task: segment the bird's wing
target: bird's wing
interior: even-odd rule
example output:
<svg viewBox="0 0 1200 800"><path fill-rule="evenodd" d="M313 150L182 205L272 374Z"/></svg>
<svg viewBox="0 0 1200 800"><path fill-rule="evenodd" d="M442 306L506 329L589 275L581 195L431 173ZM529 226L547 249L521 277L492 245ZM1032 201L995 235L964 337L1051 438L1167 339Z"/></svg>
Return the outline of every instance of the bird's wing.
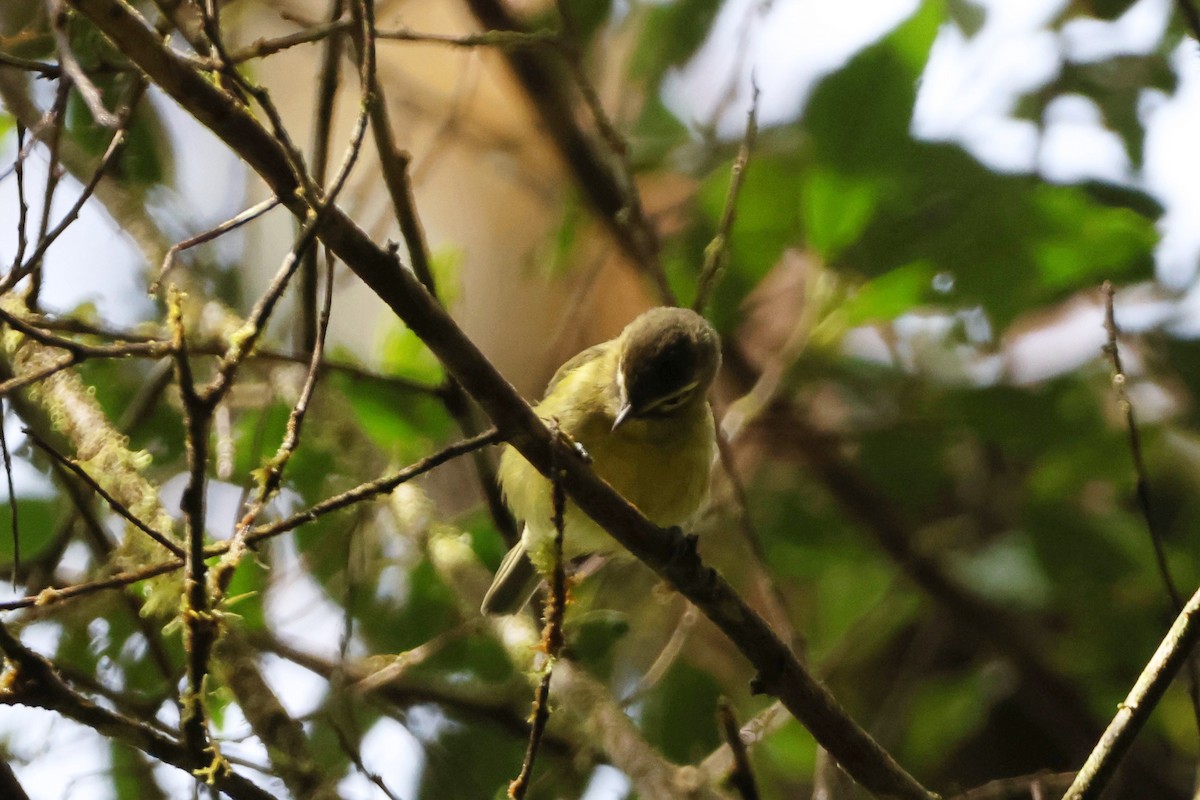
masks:
<svg viewBox="0 0 1200 800"><path fill-rule="evenodd" d="M529 558L522 542L518 542L505 556L482 602L481 612L486 615L512 614L520 611L530 600L537 588L540 577Z"/></svg>
<svg viewBox="0 0 1200 800"><path fill-rule="evenodd" d="M567 375L588 363L604 355L613 345L614 341L606 341L588 348L576 354L561 365L551 378L543 394L543 398L550 395L557 386Z"/></svg>

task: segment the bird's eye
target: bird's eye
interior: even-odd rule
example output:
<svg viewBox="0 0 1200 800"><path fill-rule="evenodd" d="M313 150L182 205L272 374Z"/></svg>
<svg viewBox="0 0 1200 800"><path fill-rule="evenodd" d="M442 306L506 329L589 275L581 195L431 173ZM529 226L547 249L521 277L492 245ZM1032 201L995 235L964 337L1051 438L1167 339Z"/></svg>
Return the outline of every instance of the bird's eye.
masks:
<svg viewBox="0 0 1200 800"><path fill-rule="evenodd" d="M670 413L680 408L689 398L691 394L691 387L689 387L673 395L667 397L653 404L648 410L655 414L665 414Z"/></svg>

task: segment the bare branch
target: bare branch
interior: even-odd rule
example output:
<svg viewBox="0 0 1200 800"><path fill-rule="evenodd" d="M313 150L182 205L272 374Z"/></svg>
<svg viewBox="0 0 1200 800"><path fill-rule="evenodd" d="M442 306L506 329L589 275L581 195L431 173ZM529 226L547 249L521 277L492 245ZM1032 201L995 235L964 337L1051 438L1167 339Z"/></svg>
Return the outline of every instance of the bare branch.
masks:
<svg viewBox="0 0 1200 800"><path fill-rule="evenodd" d="M71 207L52 230L45 230L50 210L50 195L53 191L53 184L49 178L43 213L43 227L34 250L25 261L11 270L0 283L0 293L6 292L21 279L38 268L44 255L48 249L77 218L83 207L91 197L107 171L115 162L124 147L129 124L145 87L144 81L138 80L135 84L126 108L114 123L116 130L96 168ZM52 164L51 175L55 171Z"/></svg>
<svg viewBox="0 0 1200 800"><path fill-rule="evenodd" d="M745 131L737 154L732 165L730 181L721 217L714 237L705 249L705 259L699 275L697 292L692 308L702 314L707 306L727 259L729 241L736 214L737 200L745 179L745 173L757 136L757 111L760 88L751 79L752 93Z"/></svg>
<svg viewBox="0 0 1200 800"><path fill-rule="evenodd" d="M1137 680L1064 796L1062 800L1090 800L1099 797L1135 738L1200 639L1200 591L1197 591L1186 604Z"/></svg>
<svg viewBox="0 0 1200 800"><path fill-rule="evenodd" d="M1130 454L1134 468L1137 502L1153 547L1158 572L1171 603L1173 612L1178 614L1183 610L1184 601L1171 571L1165 548L1164 536L1154 516L1149 478L1142 452L1140 430L1137 421L1135 410L1126 390L1127 377L1123 369L1118 343L1120 332L1115 319L1114 288L1110 281L1105 281L1102 287L1105 304L1104 324L1108 340L1102 349L1109 359L1113 370L1112 387L1126 424ZM1196 725L1200 730L1200 670L1194 658L1188 658L1188 692Z"/></svg>
<svg viewBox="0 0 1200 800"><path fill-rule="evenodd" d="M502 441L496 429L490 429L481 434L453 444L390 475L365 483L322 501L283 520L257 526L247 535L247 542L253 544L282 534L334 512L342 510L367 499L391 492L398 486L466 453ZM177 570L184 566L184 560L177 559L124 572L108 578L60 588L48 589L38 595L0 603L0 612L48 605L105 590L123 587ZM210 558L223 555L229 548L229 542L220 542L205 549L204 556Z"/></svg>
<svg viewBox="0 0 1200 800"><path fill-rule="evenodd" d="M315 800L338 800L334 778L323 770L300 723L289 714L258 668L256 662L256 652L236 632L228 631L218 645L219 658L214 667L231 689L256 736L262 741L276 773L296 798L311 798Z"/></svg>
<svg viewBox="0 0 1200 800"><path fill-rule="evenodd" d="M4 427L5 417L3 402L0 395L0 454L3 458L10 512L10 519L13 548L13 587L17 586L17 576L21 569L19 521L18 506L13 481L11 456Z"/></svg>
<svg viewBox="0 0 1200 800"><path fill-rule="evenodd" d="M86 470L60 453L34 431L26 426L23 430L33 444L56 462L75 476L100 496L113 511L179 558L184 557L184 551L178 544L170 540L169 536L149 526L135 515L123 504L106 491Z"/></svg>
<svg viewBox="0 0 1200 800"><path fill-rule="evenodd" d="M718 719L722 734L733 756L734 769L729 778L730 783L735 787L744 800L758 800L759 794L745 743L741 737L741 732L732 704L723 697L718 706Z"/></svg>
<svg viewBox="0 0 1200 800"><path fill-rule="evenodd" d="M48 0L47 5L51 26L58 52L61 68L71 79L96 123L104 127L113 128L118 126L118 117L106 109L99 91L79 64L72 50L67 29L68 13L65 0Z"/></svg>
<svg viewBox="0 0 1200 800"><path fill-rule="evenodd" d="M653 227L644 216L637 216L641 201L631 199L637 188L612 163L613 154L603 152L578 124L575 103L568 85L560 76L555 54L547 54L537 49L520 48L504 51L508 62L574 177L577 185L624 253L640 271L654 281L665 304L675 304L675 298L666 280L659 257L657 237ZM484 28L494 33L522 31L506 7L497 0L467 0L471 10Z"/></svg>
<svg viewBox="0 0 1200 800"><path fill-rule="evenodd" d="M179 254L183 251L210 241L255 219L264 214L279 204L278 198L272 197L253 206L212 228L171 246L167 252L157 276L148 289L151 294L155 294L159 291L161 283L174 266Z"/></svg>
<svg viewBox="0 0 1200 800"><path fill-rule="evenodd" d="M552 469L552 449L559 448L563 487L579 508L602 525L624 546L695 603L753 663L758 672L757 689L777 695L857 781L876 794L924 800L932 796L857 724L726 581L700 561L688 539L657 528L559 443L528 406L413 276L399 266L394 255L378 247L337 208L329 207L320 227L321 238L427 344L521 454L545 475ZM243 109L170 50L118 0L71 0L73 6L87 15L115 45L167 93L212 130L258 172L295 215L305 215L308 211L284 148Z"/></svg>
<svg viewBox="0 0 1200 800"><path fill-rule="evenodd" d="M563 644L562 625L568 600L563 550L564 540L566 495L561 482L556 477L551 479L552 513L554 532L552 554L553 564L544 606L544 625L540 649L545 657L532 705L530 733L527 747L519 774L508 786L508 796L514 800L523 800L529 787L535 762L550 715L550 688L555 664ZM556 476L558 471L552 468L552 473ZM555 422L555 434L559 433Z"/></svg>
<svg viewBox="0 0 1200 800"><path fill-rule="evenodd" d="M0 692L0 705L23 705L51 710L92 729L100 734L142 751L165 763L170 764L190 774L203 765L190 750L177 740L147 725L101 707L71 689L44 658L25 647L0 623L0 648L11 665L6 682ZM240 775L231 771L215 775L212 785L236 800L272 800L272 795Z"/></svg>
<svg viewBox="0 0 1200 800"><path fill-rule="evenodd" d="M1043 771L1034 774L996 780L950 797L946 800L1031 800L1045 796L1043 792L1054 792L1054 796L1068 787L1077 773L1071 772L1054 773Z"/></svg>

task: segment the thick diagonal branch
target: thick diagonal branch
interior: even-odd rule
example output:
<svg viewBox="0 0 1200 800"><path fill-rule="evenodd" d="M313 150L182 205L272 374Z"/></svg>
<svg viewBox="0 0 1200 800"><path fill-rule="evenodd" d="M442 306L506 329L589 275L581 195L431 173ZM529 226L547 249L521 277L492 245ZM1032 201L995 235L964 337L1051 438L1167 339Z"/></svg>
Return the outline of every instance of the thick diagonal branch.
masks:
<svg viewBox="0 0 1200 800"><path fill-rule="evenodd" d="M322 220L317 235L424 341L521 454L546 474L557 461L563 486L575 503L613 535L620 543L678 589L717 625L758 670L757 687L778 697L857 782L878 796L927 800L933 795L912 777L841 708L828 690L806 671L782 641L722 577L704 565L680 539L651 524L564 445L559 444L539 418L413 276L401 267L394 255L379 247L339 209L331 206ZM304 197L282 145L232 98L165 45L128 6L118 0L71 0L72 5L92 20L115 45L171 97L216 134L256 171L295 215L306 215L316 198Z"/></svg>

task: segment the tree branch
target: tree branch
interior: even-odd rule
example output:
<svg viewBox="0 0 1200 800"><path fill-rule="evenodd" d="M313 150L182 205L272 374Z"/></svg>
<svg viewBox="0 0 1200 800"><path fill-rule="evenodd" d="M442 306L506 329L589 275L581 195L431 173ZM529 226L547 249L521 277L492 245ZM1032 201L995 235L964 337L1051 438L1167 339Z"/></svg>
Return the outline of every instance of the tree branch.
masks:
<svg viewBox="0 0 1200 800"><path fill-rule="evenodd" d="M195 759L193 752L177 740L141 723L100 707L71 689L55 671L48 661L23 646L4 626L0 624L0 648L9 663L5 683L0 688L0 705L23 705L51 710L90 728L102 735L144 752L189 774L206 765ZM235 772L215 774L213 785L236 800L273 800L273 796Z"/></svg>
<svg viewBox="0 0 1200 800"><path fill-rule="evenodd" d="M1098 798L1135 738L1200 639L1200 589L1186 604L1137 680L1065 795L1062 800L1091 800Z"/></svg>
<svg viewBox="0 0 1200 800"><path fill-rule="evenodd" d="M553 465L552 449L558 447L563 486L577 506L607 529L619 542L698 606L749 659L758 671L757 689L776 695L858 782L877 795L926 800L932 796L856 723L725 580L704 565L682 537L657 528L599 478L570 449L555 441L547 427L412 275L400 267L394 256L376 245L339 208L329 207L318 228L322 240L426 343L520 453L546 475ZM247 111L173 52L121 0L71 0L73 6L90 18L114 44L172 98L212 130L264 178L271 190L298 216L309 208L282 146Z"/></svg>

